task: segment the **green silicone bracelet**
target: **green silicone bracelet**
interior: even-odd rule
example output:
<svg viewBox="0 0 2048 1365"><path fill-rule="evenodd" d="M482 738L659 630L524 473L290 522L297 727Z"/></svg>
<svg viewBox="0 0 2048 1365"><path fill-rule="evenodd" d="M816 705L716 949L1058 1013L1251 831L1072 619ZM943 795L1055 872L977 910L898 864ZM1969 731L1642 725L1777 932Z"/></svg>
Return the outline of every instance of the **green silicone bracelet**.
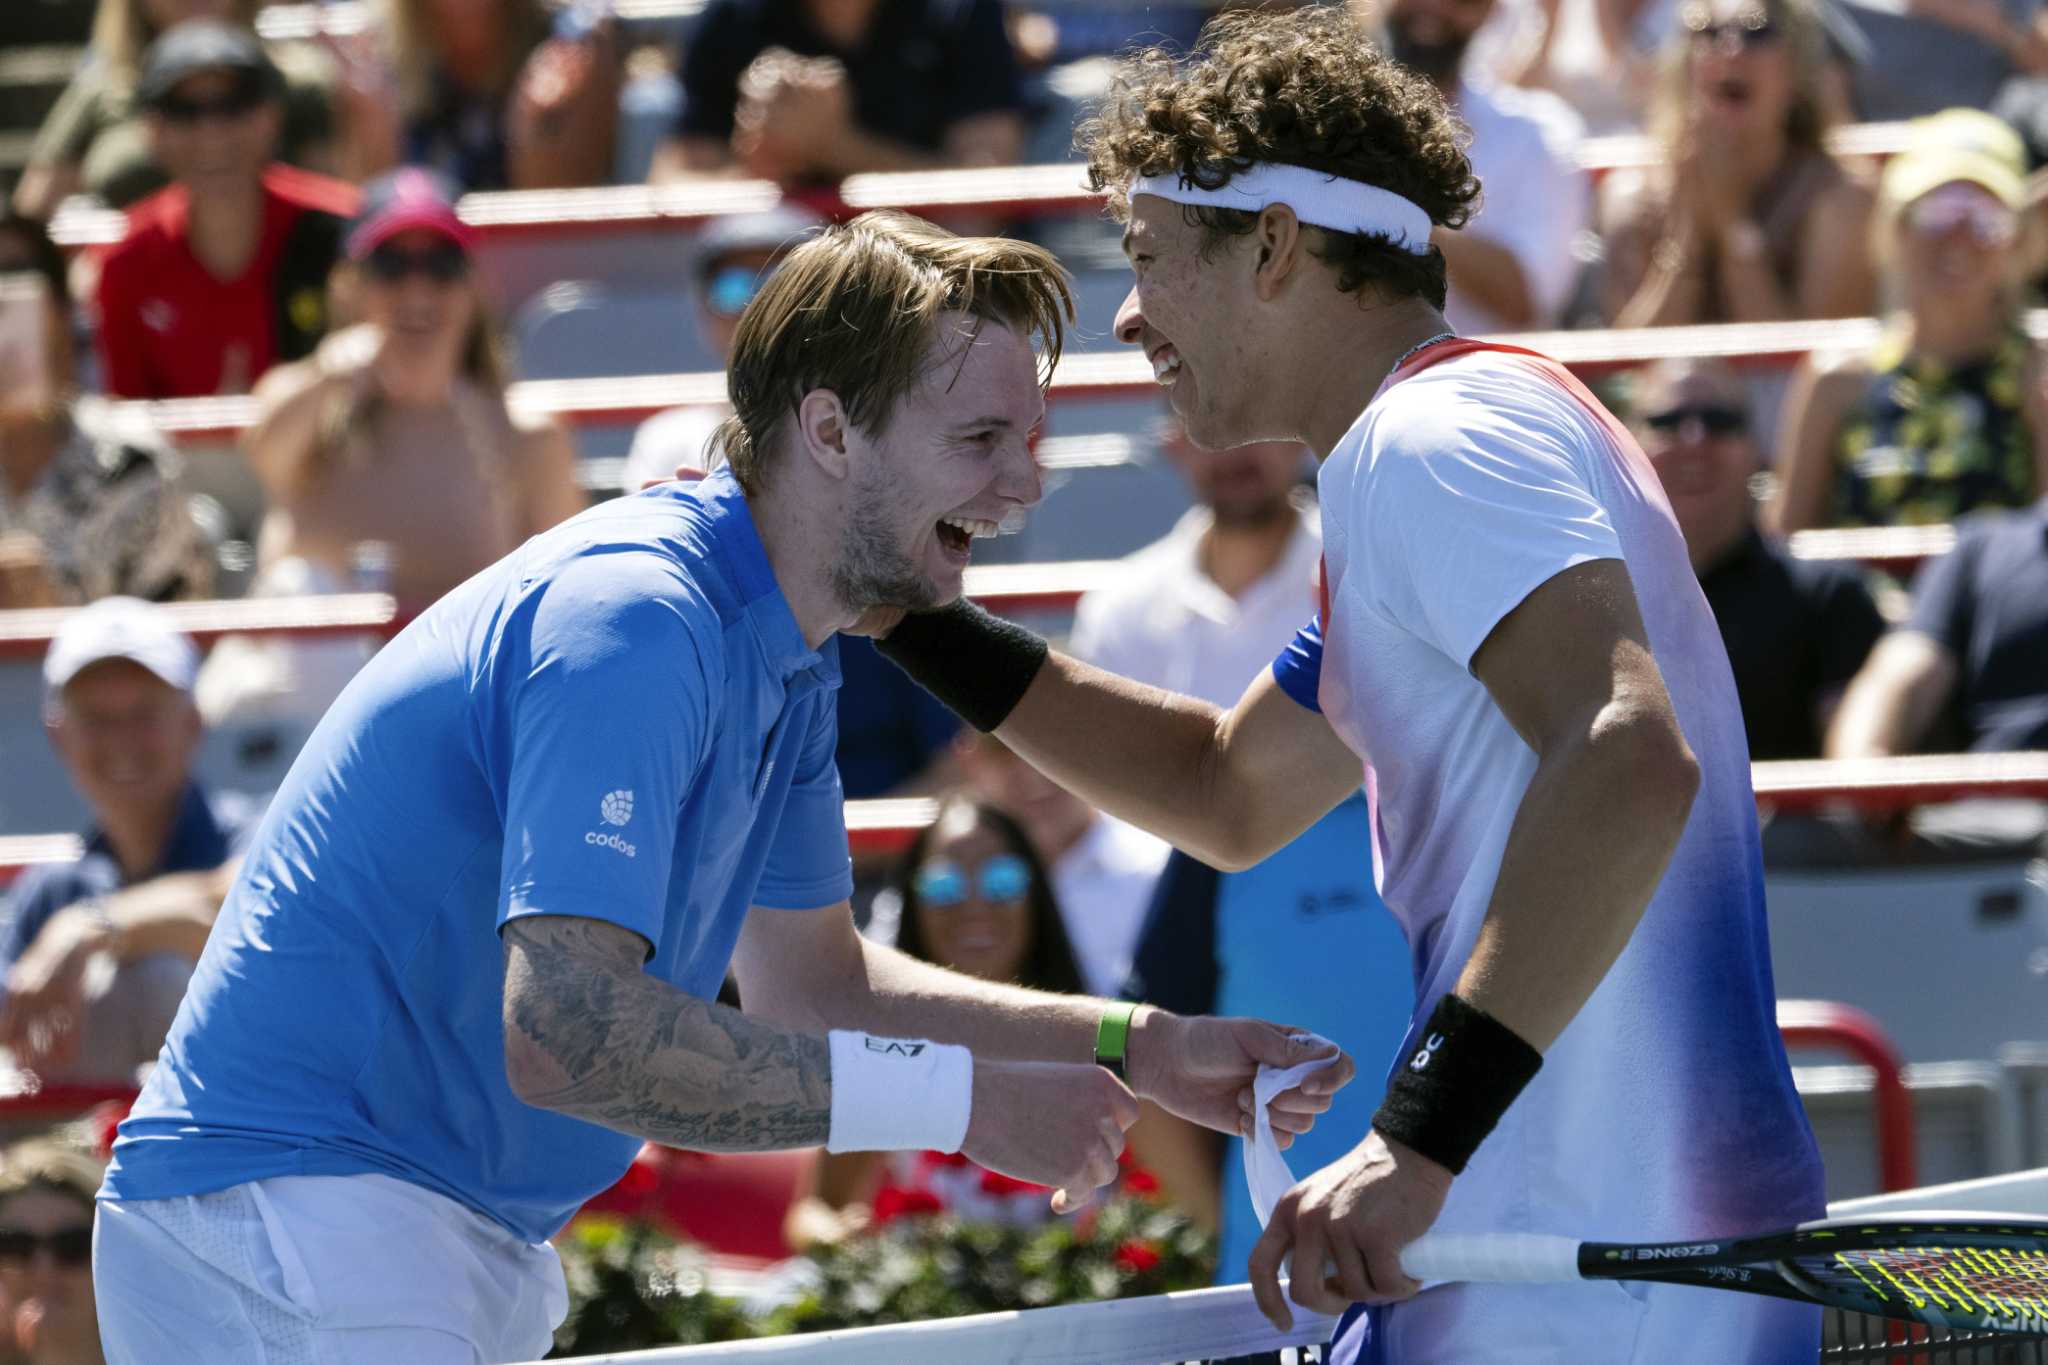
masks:
<svg viewBox="0 0 2048 1365"><path fill-rule="evenodd" d="M1094 1059L1096 1063L1108 1068L1121 1078L1127 1079L1127 1047L1130 1023L1137 1007L1134 1002L1119 1002L1108 1006L1100 1017L1095 1045Z"/></svg>

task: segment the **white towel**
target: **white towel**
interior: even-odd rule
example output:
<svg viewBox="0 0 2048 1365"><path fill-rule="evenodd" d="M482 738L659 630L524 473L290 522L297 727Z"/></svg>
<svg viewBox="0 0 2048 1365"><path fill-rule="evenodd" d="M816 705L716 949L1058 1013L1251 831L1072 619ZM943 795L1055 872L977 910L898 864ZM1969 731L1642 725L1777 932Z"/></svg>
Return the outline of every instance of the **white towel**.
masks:
<svg viewBox="0 0 2048 1365"><path fill-rule="evenodd" d="M1298 1085L1306 1076L1333 1063L1341 1053L1333 1051L1331 1055L1284 1069L1261 1065L1254 1084L1254 1133L1245 1146L1244 1166L1251 1199L1262 1228L1269 1220L1278 1201L1296 1181L1277 1144L1270 1120L1269 1107L1273 1097ZM1334 1048L1335 1044L1319 1035L1304 1032L1295 1037Z"/></svg>

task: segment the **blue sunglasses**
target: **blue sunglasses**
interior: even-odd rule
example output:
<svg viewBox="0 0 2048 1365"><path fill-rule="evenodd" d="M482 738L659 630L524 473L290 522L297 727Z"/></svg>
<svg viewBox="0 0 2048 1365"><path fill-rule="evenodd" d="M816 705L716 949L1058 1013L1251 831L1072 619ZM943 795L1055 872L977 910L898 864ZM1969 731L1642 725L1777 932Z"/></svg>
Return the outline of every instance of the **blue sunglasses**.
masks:
<svg viewBox="0 0 2048 1365"><path fill-rule="evenodd" d="M715 270L704 280L704 295L706 306L715 314L726 317L738 316L759 291L769 272L742 265L730 265Z"/></svg>
<svg viewBox="0 0 2048 1365"><path fill-rule="evenodd" d="M937 909L955 908L965 902L970 894L969 875L956 863L949 860L935 860L919 867L913 880L913 890L922 903ZM1023 858L1014 854L1002 854L985 861L979 869L978 889L981 900L995 905L1021 900L1034 882L1031 870Z"/></svg>

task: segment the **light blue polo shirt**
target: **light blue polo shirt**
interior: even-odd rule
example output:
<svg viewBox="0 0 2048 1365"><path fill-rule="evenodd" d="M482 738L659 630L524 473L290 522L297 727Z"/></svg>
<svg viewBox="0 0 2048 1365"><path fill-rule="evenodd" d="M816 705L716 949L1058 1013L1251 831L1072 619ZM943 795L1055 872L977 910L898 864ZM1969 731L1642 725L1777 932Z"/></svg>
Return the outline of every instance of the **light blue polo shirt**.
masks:
<svg viewBox="0 0 2048 1365"><path fill-rule="evenodd" d="M689 489L673 485L604 504L535 539L439 601L375 656L322 720L261 823L149 1082L118 1139L103 1195L135 1200L204 1193L267 1176L386 1173L452 1197L532 1241L548 1237L629 1166L640 1139L520 1103L508 1088L501 1035L502 924L533 913L593 917L634 930L653 946L645 970L705 1000L716 996L749 905L801 911L845 900L852 888L835 749L836 646L809 650L776 583L740 488L724 473Z"/></svg>

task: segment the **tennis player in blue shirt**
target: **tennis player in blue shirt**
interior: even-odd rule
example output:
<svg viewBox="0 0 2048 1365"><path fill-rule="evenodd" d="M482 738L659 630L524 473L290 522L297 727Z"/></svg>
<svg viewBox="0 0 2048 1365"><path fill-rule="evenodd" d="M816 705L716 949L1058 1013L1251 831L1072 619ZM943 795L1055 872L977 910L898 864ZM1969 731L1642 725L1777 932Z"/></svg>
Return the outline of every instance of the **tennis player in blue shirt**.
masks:
<svg viewBox="0 0 2048 1365"><path fill-rule="evenodd" d="M541 536L455 590L395 638L342 694L301 755L254 840L151 1079L117 1142L96 1225L95 1278L107 1357L117 1365L238 1360L488 1362L540 1357L567 1302L549 1237L624 1170L644 1139L701 1150L937 1148L1055 1188L1061 1206L1110 1180L1140 1094L1219 1130L1234 1131L1258 1064L1292 1065L1321 1051L1259 1021L1199 1019L976 982L861 941L851 925L849 865L834 751L835 634L877 608L937 605L958 595L973 541L1040 496L1027 438L1044 413L1034 338L1055 356L1070 304L1052 257L1021 242L958 238L902 215L869 215L795 250L740 323L720 474L606 503ZM1351 1069L1342 1058L1283 1101L1282 1127L1304 1130ZM745 1012L713 1002L730 964Z"/></svg>

